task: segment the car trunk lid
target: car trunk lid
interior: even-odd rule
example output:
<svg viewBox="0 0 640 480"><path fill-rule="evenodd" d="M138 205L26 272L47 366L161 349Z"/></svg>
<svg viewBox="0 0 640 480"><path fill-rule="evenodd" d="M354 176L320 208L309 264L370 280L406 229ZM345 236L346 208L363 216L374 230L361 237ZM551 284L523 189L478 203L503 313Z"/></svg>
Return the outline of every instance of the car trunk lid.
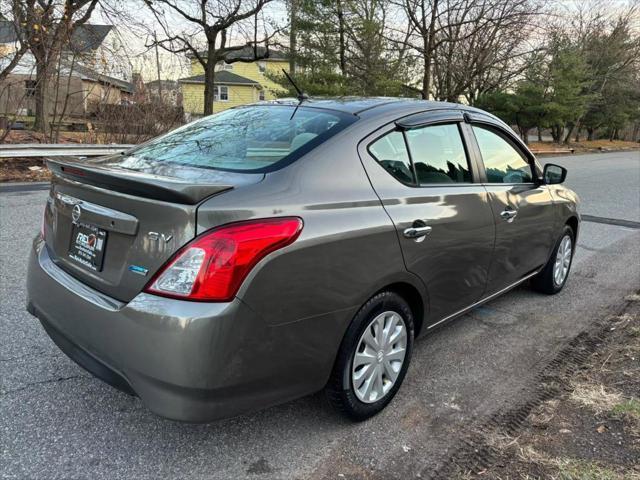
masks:
<svg viewBox="0 0 640 480"><path fill-rule="evenodd" d="M45 239L51 257L58 266L93 288L122 301L129 301L141 291L154 273L182 246L195 237L197 206L207 198L263 180L264 174L247 174L165 164L134 171L121 167L121 160L116 157L92 160L64 157L46 160L53 174L51 188L44 219Z"/></svg>

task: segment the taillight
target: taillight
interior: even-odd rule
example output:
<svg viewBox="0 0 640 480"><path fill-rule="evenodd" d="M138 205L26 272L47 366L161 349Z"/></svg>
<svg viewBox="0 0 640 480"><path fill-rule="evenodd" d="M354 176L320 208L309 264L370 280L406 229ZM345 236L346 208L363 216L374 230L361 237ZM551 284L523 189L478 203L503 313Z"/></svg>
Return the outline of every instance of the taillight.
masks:
<svg viewBox="0 0 640 480"><path fill-rule="evenodd" d="M303 225L302 220L296 217L254 220L230 224L207 231L179 250L151 280L144 290L149 293L188 300L211 301L229 301L234 297L242 282L253 267L263 258L270 253L294 242L301 232Z"/></svg>

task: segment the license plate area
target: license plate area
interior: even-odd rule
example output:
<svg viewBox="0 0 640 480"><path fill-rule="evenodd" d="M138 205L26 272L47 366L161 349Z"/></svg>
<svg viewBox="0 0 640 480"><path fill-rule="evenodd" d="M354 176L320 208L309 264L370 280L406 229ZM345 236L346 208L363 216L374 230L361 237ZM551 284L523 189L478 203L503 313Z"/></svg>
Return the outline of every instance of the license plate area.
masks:
<svg viewBox="0 0 640 480"><path fill-rule="evenodd" d="M106 248L107 232L95 226L82 223L74 223L72 226L71 241L68 253L68 257L85 267L93 271L98 272L102 271L105 248Z"/></svg>

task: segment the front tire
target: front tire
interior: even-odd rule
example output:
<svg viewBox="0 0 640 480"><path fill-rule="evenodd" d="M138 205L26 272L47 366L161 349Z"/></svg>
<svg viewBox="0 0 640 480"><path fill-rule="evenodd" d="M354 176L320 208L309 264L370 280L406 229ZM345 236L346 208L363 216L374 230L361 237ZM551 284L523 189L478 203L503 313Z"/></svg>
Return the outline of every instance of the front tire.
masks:
<svg viewBox="0 0 640 480"><path fill-rule="evenodd" d="M337 410L352 420L361 421L369 418L381 411L394 397L402 383L410 362L414 338L414 323L411 309L405 300L395 292L385 291L374 296L361 307L348 328L340 347L326 390L330 402Z"/></svg>
<svg viewBox="0 0 640 480"><path fill-rule="evenodd" d="M575 234L569 225L565 225L548 262L542 270L532 280L532 285L534 289L542 293L549 294L556 294L562 290L568 278L575 248Z"/></svg>

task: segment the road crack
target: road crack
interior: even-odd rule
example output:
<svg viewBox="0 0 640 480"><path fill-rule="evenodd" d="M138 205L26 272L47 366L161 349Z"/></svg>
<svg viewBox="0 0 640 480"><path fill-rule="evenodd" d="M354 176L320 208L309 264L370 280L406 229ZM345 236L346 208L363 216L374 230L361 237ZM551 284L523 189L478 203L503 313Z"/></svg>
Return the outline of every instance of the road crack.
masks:
<svg viewBox="0 0 640 480"><path fill-rule="evenodd" d="M82 378L91 378L86 375L81 374L78 374L65 377L60 377L53 379L44 380L35 382L29 382L18 388L13 389L0 392L0 397L5 397L12 394L25 390L34 386L44 385L46 384L63 382L75 379Z"/></svg>

